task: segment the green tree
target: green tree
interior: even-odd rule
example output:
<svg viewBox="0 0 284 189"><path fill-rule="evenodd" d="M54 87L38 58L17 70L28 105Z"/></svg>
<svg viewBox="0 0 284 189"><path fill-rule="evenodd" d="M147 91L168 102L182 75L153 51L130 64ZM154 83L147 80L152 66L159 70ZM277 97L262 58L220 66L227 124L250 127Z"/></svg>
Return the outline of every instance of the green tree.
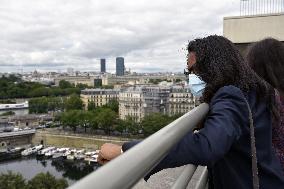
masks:
<svg viewBox="0 0 284 189"><path fill-rule="evenodd" d="M109 108L113 111L117 113L118 113L119 109L119 105L118 101L113 99L114 100L110 100L106 105L102 106L105 107Z"/></svg>
<svg viewBox="0 0 284 189"><path fill-rule="evenodd" d="M43 97L39 98L34 98L30 100L29 101L29 112L32 113L47 113L48 111L48 101L47 97Z"/></svg>
<svg viewBox="0 0 284 189"><path fill-rule="evenodd" d="M65 103L65 107L66 111L73 110L79 110L83 109L83 103L79 96L75 94L73 94L68 98L67 99Z"/></svg>
<svg viewBox="0 0 284 189"><path fill-rule="evenodd" d="M29 101L29 112L32 113L46 113L49 111L54 111L59 110L63 111L64 109L64 98L62 97L41 97L37 98L34 98L30 100Z"/></svg>
<svg viewBox="0 0 284 189"><path fill-rule="evenodd" d="M94 113L89 111L79 111L77 117L79 120L79 126L83 127L85 131L85 134L87 129L87 128L91 126L93 123L93 122L92 118L94 117Z"/></svg>
<svg viewBox="0 0 284 189"><path fill-rule="evenodd" d="M147 136L148 136L156 132L165 126L169 124L172 120L169 116L161 114L162 113L155 113L145 116L141 123L142 129L143 127L144 135Z"/></svg>
<svg viewBox="0 0 284 189"><path fill-rule="evenodd" d="M65 80L60 80L59 83L59 87L62 89L70 88L74 87L71 83Z"/></svg>
<svg viewBox="0 0 284 189"><path fill-rule="evenodd" d="M96 107L95 102L94 101L90 101L89 103L88 101L88 108L87 106L88 110L89 111L94 111Z"/></svg>
<svg viewBox="0 0 284 189"><path fill-rule="evenodd" d="M39 87L41 88L36 88L30 91L28 94L29 97L36 97L49 96L50 92L50 89L46 87Z"/></svg>
<svg viewBox="0 0 284 189"><path fill-rule="evenodd" d="M37 97L48 96L64 96L69 95L74 93L79 94L80 94L80 88L75 88L72 84L67 81L61 81L60 83L60 87L52 87L38 83L34 82L25 82L18 78L13 76L9 77L4 77L4 76L0 78L0 99L15 98Z"/></svg>
<svg viewBox="0 0 284 189"><path fill-rule="evenodd" d="M40 173L38 174L32 179L28 182L28 189L64 189L68 187L68 183L67 183L66 179L56 179L55 176L51 175L48 171L47 173Z"/></svg>
<svg viewBox="0 0 284 189"><path fill-rule="evenodd" d="M65 95L75 94L79 95L81 91L79 88L66 88L68 89L64 89L63 92Z"/></svg>
<svg viewBox="0 0 284 189"><path fill-rule="evenodd" d="M65 112L61 114L60 119L61 124L62 122L63 127L71 127L75 133L77 127L80 123L80 110L71 110L66 112Z"/></svg>
<svg viewBox="0 0 284 189"><path fill-rule="evenodd" d="M20 78L12 74L10 75L9 75L8 79L13 82L19 82L22 80Z"/></svg>
<svg viewBox="0 0 284 189"><path fill-rule="evenodd" d="M11 111L6 111L8 112L5 112L1 114L0 115L1 116L6 116L15 115L15 112Z"/></svg>
<svg viewBox="0 0 284 189"><path fill-rule="evenodd" d="M13 173L10 171L6 172L8 173L1 173L0 176L0 189L24 189L28 188L26 186L25 180L22 176L21 174L17 173Z"/></svg>
<svg viewBox="0 0 284 189"><path fill-rule="evenodd" d="M78 83L76 86L76 88L83 89L89 88L90 87L86 84Z"/></svg>
<svg viewBox="0 0 284 189"><path fill-rule="evenodd" d="M110 132L113 128L113 126L116 120L117 116L117 114L115 112L108 108L100 108L100 109L96 111L96 121L98 125L99 128L104 129L109 135L110 133Z"/></svg>
<svg viewBox="0 0 284 189"><path fill-rule="evenodd" d="M117 126L115 127L115 131L116 130L122 133L123 132L125 132L133 134L137 134L139 130L139 124L136 122L134 117L128 116L127 116L125 120L119 120Z"/></svg>
<svg viewBox="0 0 284 189"><path fill-rule="evenodd" d="M114 129L119 132L122 133L126 131L126 125L124 120L120 119L119 119L117 124Z"/></svg>

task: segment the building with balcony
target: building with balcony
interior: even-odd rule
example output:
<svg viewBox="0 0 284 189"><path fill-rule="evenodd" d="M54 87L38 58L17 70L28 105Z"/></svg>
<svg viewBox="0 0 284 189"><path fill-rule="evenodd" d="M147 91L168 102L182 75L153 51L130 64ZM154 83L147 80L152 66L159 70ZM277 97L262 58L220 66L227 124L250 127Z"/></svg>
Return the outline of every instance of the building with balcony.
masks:
<svg viewBox="0 0 284 189"><path fill-rule="evenodd" d="M82 90L81 93L80 97L84 104L86 109L87 109L89 102L94 102L97 107L105 105L110 101L113 100L118 100L119 90L115 89L84 89L86 90Z"/></svg>
<svg viewBox="0 0 284 189"><path fill-rule="evenodd" d="M181 86L174 86L171 88L171 92L169 96L169 107L168 114L171 116L178 114L184 114L188 112L196 106L195 100L196 102L196 100L190 92L190 90Z"/></svg>
<svg viewBox="0 0 284 189"><path fill-rule="evenodd" d="M153 113L158 113L158 112L162 113L167 114L168 110L168 101L170 92L170 88L168 87L150 86L133 86L135 87L130 87L126 89L119 93L119 117L122 119L126 119L127 116L133 117L133 118L136 122L140 122L145 116L150 114Z"/></svg>
<svg viewBox="0 0 284 189"><path fill-rule="evenodd" d="M76 87L79 84L85 84L89 86L94 87L94 79L95 79L94 77L86 76L61 76L54 79L54 81L56 86L59 86L59 82L62 80L64 80L70 82L70 83L75 85Z"/></svg>

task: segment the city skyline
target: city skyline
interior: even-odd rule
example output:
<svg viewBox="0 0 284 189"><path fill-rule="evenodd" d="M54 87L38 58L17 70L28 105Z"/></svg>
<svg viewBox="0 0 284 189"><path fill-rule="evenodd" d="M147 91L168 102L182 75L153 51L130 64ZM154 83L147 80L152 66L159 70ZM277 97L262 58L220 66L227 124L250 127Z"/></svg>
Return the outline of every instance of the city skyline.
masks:
<svg viewBox="0 0 284 189"><path fill-rule="evenodd" d="M25 72L34 70L45 71L64 71L69 67L73 67L80 71L100 71L100 58L106 58L108 72L115 72L115 58L120 56L125 58L126 62L125 66L135 72L181 72L185 65L186 43L193 38L214 34L222 35L222 24L224 16L239 15L239 2L231 0L219 0L212 3L208 0L196 3L183 0L178 2L171 0L157 1L153 2L148 0L133 2L129 0L122 0L119 7L114 1L102 2L98 0L91 0L82 2L58 1L39 1L31 0L21 1L17 0L13 1L3 0L1 3L0 26L6 30L0 30L0 72L16 72L21 70Z"/></svg>

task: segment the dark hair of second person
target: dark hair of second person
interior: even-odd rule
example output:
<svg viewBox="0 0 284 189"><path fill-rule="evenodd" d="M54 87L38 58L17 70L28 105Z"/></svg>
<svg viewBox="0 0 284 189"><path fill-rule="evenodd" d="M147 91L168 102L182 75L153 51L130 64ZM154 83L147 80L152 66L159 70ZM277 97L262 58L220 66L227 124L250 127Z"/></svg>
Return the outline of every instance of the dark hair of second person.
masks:
<svg viewBox="0 0 284 189"><path fill-rule="evenodd" d="M249 47L246 57L248 62L253 70L261 77L270 84L276 89L277 89L282 97L284 97L284 44L277 40L272 38L268 38L255 43Z"/></svg>
<svg viewBox="0 0 284 189"><path fill-rule="evenodd" d="M276 153L282 165L284 171L284 142L283 138L284 130L284 44L277 40L272 38L268 38L255 43L249 47L246 57L249 64L254 71L274 88L278 91L275 92L275 100L276 102L274 108L278 113L276 118L274 121L272 129L272 141L275 148Z"/></svg>

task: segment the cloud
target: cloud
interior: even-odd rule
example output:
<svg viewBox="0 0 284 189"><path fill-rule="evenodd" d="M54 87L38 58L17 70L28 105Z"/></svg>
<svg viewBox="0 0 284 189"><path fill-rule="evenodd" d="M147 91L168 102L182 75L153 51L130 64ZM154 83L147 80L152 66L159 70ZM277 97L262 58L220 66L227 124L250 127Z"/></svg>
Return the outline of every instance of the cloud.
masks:
<svg viewBox="0 0 284 189"><path fill-rule="evenodd" d="M0 65L0 69L14 71L13 67L21 67L26 71L35 69L50 70L66 69L68 67L73 67L77 70L90 71L99 71L99 58L106 58L108 71L114 72L115 68L115 56L125 56L125 65L133 71L142 72L154 70L159 71L182 71L185 64L185 53L183 49L188 41L194 38L214 34L222 34L222 22L223 16L235 15L238 11L238 3L232 0L221 0L215 1L205 0L200 2L184 0L142 0L138 1L124 0L117 1L113 0L104 1L96 0L75 1L63 0L2 0L0 10Z"/></svg>

